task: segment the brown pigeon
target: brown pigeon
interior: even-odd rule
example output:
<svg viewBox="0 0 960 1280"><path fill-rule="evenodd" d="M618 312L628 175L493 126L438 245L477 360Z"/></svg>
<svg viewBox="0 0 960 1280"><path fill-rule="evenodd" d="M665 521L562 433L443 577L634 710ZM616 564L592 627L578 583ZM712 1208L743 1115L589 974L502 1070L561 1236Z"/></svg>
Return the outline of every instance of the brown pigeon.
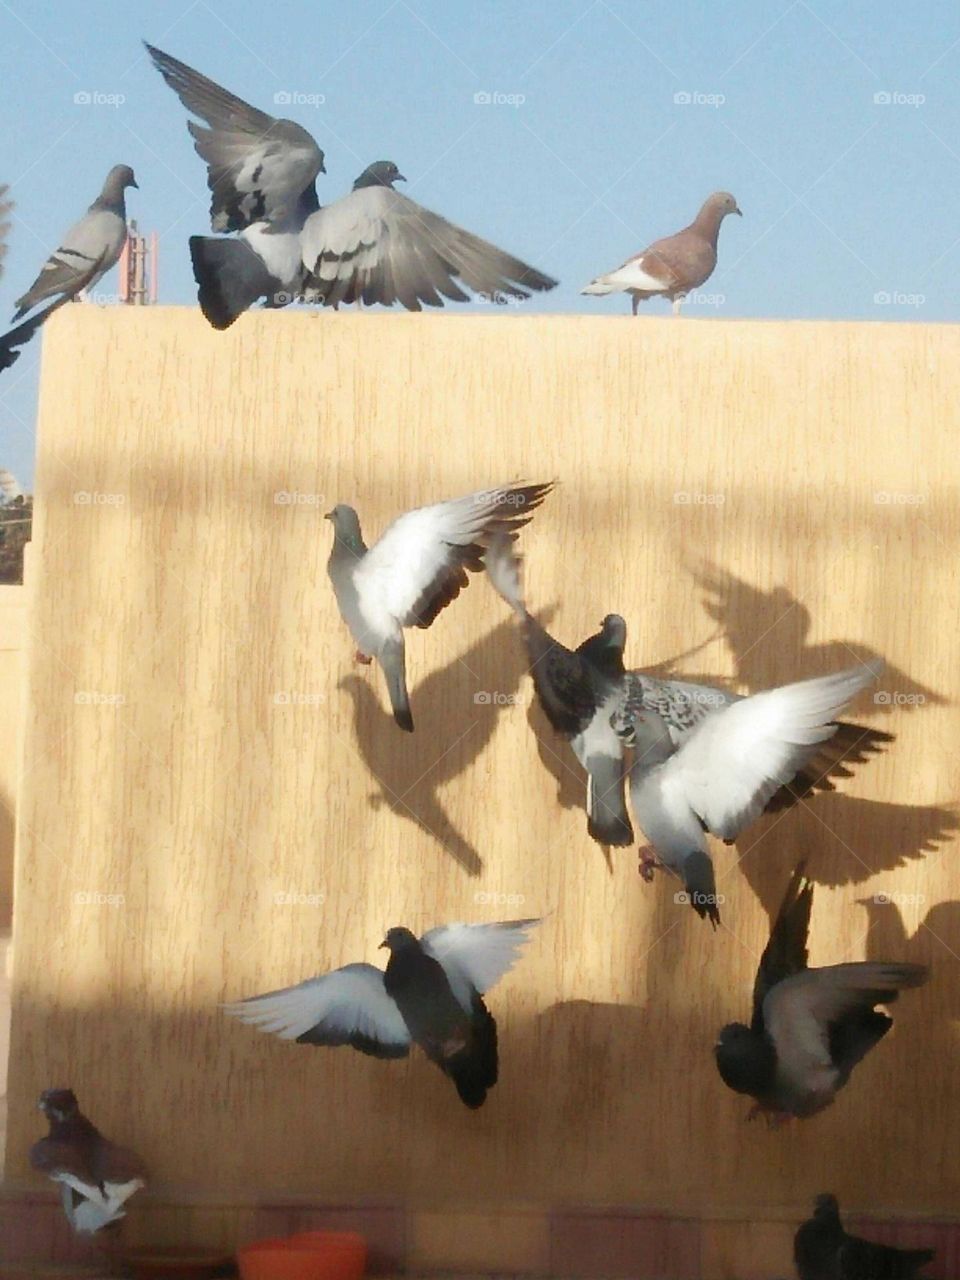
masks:
<svg viewBox="0 0 960 1280"><path fill-rule="evenodd" d="M48 1136L35 1143L29 1152L32 1167L60 1184L64 1210L72 1227L79 1233L94 1233L125 1216L124 1203L145 1184L145 1168L136 1154L109 1141L82 1113L72 1089L45 1089L37 1103L51 1124Z"/></svg>
<svg viewBox="0 0 960 1280"><path fill-rule="evenodd" d="M680 303L689 292L705 283L716 267L718 235L721 223L728 214L743 215L732 194L720 191L709 196L694 221L680 232L655 242L613 271L597 277L580 292L586 295L602 295L622 291L631 293L633 315L637 314L639 301L662 295L672 301L674 315L679 314Z"/></svg>

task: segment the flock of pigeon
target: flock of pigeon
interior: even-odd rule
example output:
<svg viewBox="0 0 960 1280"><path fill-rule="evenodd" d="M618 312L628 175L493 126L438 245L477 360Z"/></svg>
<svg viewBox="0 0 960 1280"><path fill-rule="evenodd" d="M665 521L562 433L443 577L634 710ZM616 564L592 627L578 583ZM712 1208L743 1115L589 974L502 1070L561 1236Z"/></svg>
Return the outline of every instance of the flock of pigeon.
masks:
<svg viewBox="0 0 960 1280"><path fill-rule="evenodd" d="M568 742L587 775L584 803L589 836L604 847L632 845L636 823L646 840L639 869L648 880L660 866L684 884L679 898L717 930L721 909L707 835L731 842L763 814L825 789L888 742L891 736L838 719L881 670L871 663L747 696L625 668L626 622L617 614L604 617L599 631L571 650L548 633L526 606L515 539L553 489L552 483L510 484L406 512L368 548L354 508L334 506L328 576L360 662L380 664L397 727L415 731L405 672L404 629L428 627L468 584L470 574L484 572L518 621L536 694L549 725ZM392 162L379 161L365 168L348 195L321 209L314 182L324 170L324 154L302 126L262 113L173 57L147 45L153 63L193 116L188 128L207 167L213 236L193 236L189 244L203 315L221 330L261 298L272 308L298 299L328 306L398 302L412 311L478 295L523 297L557 282L395 191L402 176ZM228 1004L225 1013L285 1039L323 1047L348 1045L376 1058L402 1058L416 1045L450 1079L467 1108L480 1108L498 1077L497 1026L483 998L515 962L538 920L438 926L418 938L405 927L390 928L382 944L390 953L385 969L355 962L292 987ZM808 967L807 940L814 891L800 864L792 875L757 971L750 1022L727 1024L714 1047L718 1073L731 1089L750 1096L771 1124L815 1115L831 1103L855 1067L889 1030L893 1020L877 1009L928 978L925 966L894 961ZM127 1199L146 1182L140 1158L108 1141L82 1113L71 1090L56 1088L39 1099L51 1132L31 1149L32 1164L60 1184L66 1214L77 1231L96 1231L123 1218ZM0 340L0 368L10 364L46 315L90 287L117 262L126 238L125 191L137 183L128 165L110 170L100 195L17 303L16 326ZM678 302L714 270L720 224L738 205L723 191L709 197L692 225L590 283L584 293L630 292L634 303L657 294ZM834 1198L823 1196L795 1239L800 1280L877 1276L910 1276L930 1255L889 1250L845 1235ZM8 202L0 188L0 258Z"/></svg>
<svg viewBox="0 0 960 1280"><path fill-rule="evenodd" d="M181 61L148 44L149 57L187 110L205 123L187 122L197 152L206 165L214 236L191 236L189 246L201 311L212 326L224 330L258 300L275 309L295 301L337 308L342 304L403 306L409 310L471 300L472 294L498 303L554 288L558 281L396 191L405 179L394 162L380 160L366 166L348 194L322 207L315 183L326 172L323 152L309 132L293 121L275 118L237 97ZM0 337L0 370L12 366L24 345L54 310L92 288L118 261L127 236L125 191L138 185L129 165L112 167L97 198L48 259L33 284L17 301L16 326ZM585 294L631 293L634 315L641 300L659 295L671 299L676 313L683 298L706 281L716 266L719 229L726 214L741 213L733 196L720 191L709 197L692 223L677 234L660 240L581 290Z"/></svg>

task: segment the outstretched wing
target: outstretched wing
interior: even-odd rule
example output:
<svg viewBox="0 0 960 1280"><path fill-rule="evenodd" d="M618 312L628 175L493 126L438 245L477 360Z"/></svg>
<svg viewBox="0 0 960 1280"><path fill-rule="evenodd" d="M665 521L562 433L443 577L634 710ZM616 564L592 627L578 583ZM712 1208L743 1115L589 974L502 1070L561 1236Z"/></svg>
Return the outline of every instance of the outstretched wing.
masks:
<svg viewBox="0 0 960 1280"><path fill-rule="evenodd" d="M513 966L521 950L529 941L533 928L540 923L539 919L532 918L488 924L473 924L455 923L435 928L425 933L421 939L423 949L440 963L461 1006L468 1011L472 1010L474 993L484 994Z"/></svg>

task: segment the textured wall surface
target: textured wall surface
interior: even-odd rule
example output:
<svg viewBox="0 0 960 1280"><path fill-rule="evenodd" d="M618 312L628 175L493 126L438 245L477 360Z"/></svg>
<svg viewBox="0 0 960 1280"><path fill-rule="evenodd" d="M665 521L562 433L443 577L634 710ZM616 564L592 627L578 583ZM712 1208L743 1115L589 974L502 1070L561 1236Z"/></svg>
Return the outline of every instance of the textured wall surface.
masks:
<svg viewBox="0 0 960 1280"><path fill-rule="evenodd" d="M505 317L251 314L222 336L189 310L102 311L74 306L53 319L44 356L28 707L18 866L9 1174L25 1180L39 1088L68 1080L106 1131L139 1147L162 1185L241 1199L261 1193L391 1199L431 1212L511 1205L629 1205L700 1215L791 1213L824 1187L871 1214L955 1214L958 1204L960 889L952 803L959 798L960 331L957 327ZM324 571L331 533L321 514L338 500L356 502L369 540L401 509L518 477L561 482L522 537L529 601L562 640L576 644L613 608L629 619L628 660L726 680L745 691L830 670L878 652L889 662L877 701L865 696L857 715L897 734L895 745L828 796L755 827L734 848L716 847L725 926L716 934L673 899L672 881L641 882L634 849L605 856L585 835L578 767L533 707L518 636L504 606L482 579L407 647L416 735L394 729L377 669L356 668ZM396 1063L282 1043L220 1016L217 1002L288 984L350 960L375 960L385 927L543 914L545 921L526 957L490 997L501 1034L501 1083L475 1115L422 1057ZM724 1089L711 1059L717 1029L748 1010L754 969L789 871L802 854L816 882L811 961L878 956L931 960L934 981L901 1001L895 1028L827 1114L776 1132L744 1122L749 1103Z"/></svg>

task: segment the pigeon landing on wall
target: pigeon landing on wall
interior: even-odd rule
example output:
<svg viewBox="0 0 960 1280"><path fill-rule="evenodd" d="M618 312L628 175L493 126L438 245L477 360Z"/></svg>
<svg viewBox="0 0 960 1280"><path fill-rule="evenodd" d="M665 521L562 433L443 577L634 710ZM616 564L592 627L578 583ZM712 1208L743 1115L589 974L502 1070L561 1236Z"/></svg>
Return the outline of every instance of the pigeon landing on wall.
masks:
<svg viewBox="0 0 960 1280"><path fill-rule="evenodd" d="M367 963L354 963L291 987L223 1006L228 1014L285 1039L313 1045L350 1046L377 1058L405 1058L414 1043L452 1080L463 1103L472 1109L480 1108L498 1077L497 1028L482 997L512 966L538 920L528 919L494 924L452 924L431 929L418 940L411 931L400 926L389 930L381 946L391 951L385 972Z"/></svg>

